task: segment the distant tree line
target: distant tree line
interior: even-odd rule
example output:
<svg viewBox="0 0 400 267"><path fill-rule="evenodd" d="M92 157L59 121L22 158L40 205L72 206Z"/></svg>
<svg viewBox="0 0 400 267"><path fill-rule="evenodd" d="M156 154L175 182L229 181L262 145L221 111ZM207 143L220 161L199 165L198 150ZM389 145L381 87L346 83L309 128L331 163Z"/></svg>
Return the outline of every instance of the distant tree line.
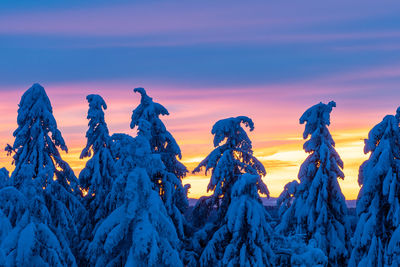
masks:
<svg viewBox="0 0 400 267"><path fill-rule="evenodd" d="M400 107L394 115L388 115L370 131L363 151L371 155L360 167L358 183L360 187L356 210L357 222L353 224L337 179L344 179L343 162L335 149L335 143L328 129L331 111L336 105L334 101L312 105L300 118L300 123L304 125L304 150L309 154L299 169L298 179L286 184L277 201L278 220L274 220L262 203L261 196L269 196L268 188L262 179L266 174L265 166L253 155L253 146L245 130L254 131L254 122L245 115L216 121L212 129L214 149L192 172L212 172L207 190L213 194L200 198L194 207L189 207L187 196L190 185L183 185L182 180L189 171L181 162L181 150L176 140L166 128L159 116L170 115L166 108L149 97L142 87L133 90L141 95L141 102L133 111L130 127L138 132L135 137L121 133L110 134L104 118L107 105L100 95L88 95L88 118L87 142L79 158L89 158L77 178L70 166L61 157L60 150L69 151L58 128L49 98L41 85L35 84L23 94L19 104L14 144L6 146L7 155L12 156L15 169L11 174L4 168L0 170L0 266L257 266L400 266Z"/></svg>

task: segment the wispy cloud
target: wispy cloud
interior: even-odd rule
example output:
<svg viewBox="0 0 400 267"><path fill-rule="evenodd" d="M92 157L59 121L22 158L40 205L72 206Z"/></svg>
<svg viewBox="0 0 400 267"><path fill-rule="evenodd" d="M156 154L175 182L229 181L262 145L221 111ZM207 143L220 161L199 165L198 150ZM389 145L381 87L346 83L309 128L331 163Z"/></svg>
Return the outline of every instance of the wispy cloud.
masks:
<svg viewBox="0 0 400 267"><path fill-rule="evenodd" d="M207 43L238 43L249 42L254 43L327 42L345 40L358 40L382 38L399 38L399 32L394 30L384 31L377 29L367 32L361 28L348 30L340 26L353 21L362 21L372 14L378 18L392 13L378 5L357 1L351 4L346 3L347 9L343 10L342 6L313 1L314 12L301 3L294 1L289 7L283 8L280 4L261 1L254 1L251 5L236 1L224 1L204 3L169 1L157 4L151 3L104 5L99 7L89 6L60 9L26 10L11 11L7 13L0 14L0 33L8 35L37 35L39 43L41 36L75 37L68 42L68 38L61 39L58 45L62 46L62 42L84 46L116 46L123 47L157 45L189 45ZM329 25L336 23L339 27L333 28ZM113 37L104 39L100 37Z"/></svg>
<svg viewBox="0 0 400 267"><path fill-rule="evenodd" d="M155 100L166 106L172 115L162 118L182 148L184 163L192 170L212 149L211 127L216 121L225 117L244 115L251 117L255 123L255 130L249 134L253 142L255 152L265 165L268 173L265 179L273 196L279 195L285 183L297 177L298 168L306 156L302 149L302 133L304 126L299 124L299 117L308 107L321 101L336 100L337 106L332 113L331 131L336 141L336 147L345 162L346 179L340 182L346 196L354 199L358 190L357 179L359 165L366 157L363 153L363 141L369 130L387 114L393 114L399 104L400 90L400 58L396 53L400 40L398 2L390 0L384 5L375 1L347 1L323 2L314 0L305 6L303 1L293 1L289 6L278 2L255 1L251 4L242 1L162 2L157 1L135 2L119 1L116 5L108 1L80 3L76 0L71 8L59 2L46 6L44 0L28 8L1 8L0 16L0 113L5 115L0 116L0 148L13 141L12 132L16 128L17 104L22 93L34 82L42 81L52 102L56 119L70 150L69 154L63 155L78 173L86 161L79 160L79 152L85 144L87 102L85 96L91 93L102 94L108 105L106 118L111 132L123 132L135 135L136 131L129 128L131 112L139 103L139 95L132 93L133 87L144 86ZM189 177L184 180L192 182L192 197L204 194L209 179L202 175ZM0 164L11 168L11 160L1 149Z"/></svg>
<svg viewBox="0 0 400 267"><path fill-rule="evenodd" d="M326 91L321 91L321 84L333 82L332 78L327 77L316 82L311 80L308 87L306 83L257 86L246 89L239 87L224 88L212 87L197 89L177 84L161 84L153 83L148 88L149 95L169 109L171 115L162 118L181 146L183 154L183 162L192 170L212 149L212 136L210 131L213 123L224 117L243 115L251 116L255 123L255 131L249 134L253 142L256 155L266 166L268 174L265 178L273 196L277 196L286 182L296 178L300 165L307 155L302 150L303 141L301 137L304 126L299 124L298 119L307 107L324 99L331 100L330 96L337 88L333 85ZM106 116L111 132L123 132L135 135L135 131L129 128L130 116L133 108L139 104L140 96L132 92L133 82L107 82L49 84L45 87L52 102L56 119L70 149L70 154L64 155L78 173L86 161L79 160L79 153L85 143L84 133L87 129L86 114L87 110L86 95L92 93L99 93L104 97L108 105ZM349 190L344 193L352 199L358 187L356 180L359 165L365 157L362 152L363 140L367 136L368 130L386 114L394 111L387 107L383 110L372 109L365 105L345 105L346 93L355 89L351 86L345 90L338 90L342 99L332 113L331 131L337 144L337 148L345 162L346 179L342 182ZM16 126L15 122L17 106L22 90L0 91L1 99L9 99L2 106L3 112L11 115L2 118L0 133L1 146L5 146L6 142L12 142L12 131ZM369 77L362 71L355 71L342 81L352 81L352 77L358 80ZM9 168L11 160L2 152L0 158ZM193 194L198 195L205 193L198 188L192 188ZM384 71L375 71L384 76L388 74Z"/></svg>

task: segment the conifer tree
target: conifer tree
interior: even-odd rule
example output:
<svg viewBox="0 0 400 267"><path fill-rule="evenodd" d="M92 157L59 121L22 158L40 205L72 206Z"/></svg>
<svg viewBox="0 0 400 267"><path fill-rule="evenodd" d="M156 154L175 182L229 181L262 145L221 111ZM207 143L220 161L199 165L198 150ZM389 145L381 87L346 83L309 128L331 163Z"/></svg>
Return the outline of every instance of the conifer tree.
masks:
<svg viewBox="0 0 400 267"><path fill-rule="evenodd" d="M310 137L304 144L304 150L310 154L300 168L299 175L300 184L296 188L293 201L284 213L280 223L275 229L279 232L287 235L296 234L304 235L306 241L313 239L316 241L318 247L328 256L330 266L342 266L346 264L348 255L349 243L349 225L347 215L347 209L344 197L338 183L338 178L344 179L344 175L342 171L343 163L335 149L335 144L327 127L330 125L330 114L333 108L337 104L332 101L327 104L320 103L309 108L300 118L300 124L306 123L303 138L306 139Z"/></svg>
<svg viewBox="0 0 400 267"><path fill-rule="evenodd" d="M3 205L9 200L7 199L2 199L0 198L0 266L5 266L6 262L4 261L6 260L2 246L2 242L6 237L11 230L12 230L12 226L10 221L8 217L4 214L3 209L7 205ZM4 168L0 168L0 197L1 197L5 195L1 193L3 188L8 186L10 181L9 180L9 175L8 171Z"/></svg>
<svg viewBox="0 0 400 267"><path fill-rule="evenodd" d="M107 126L104 119L104 113L103 109L107 109L107 105L101 96L97 95L88 95L86 98L89 104L89 108L87 118L89 121L89 128L86 134L87 142L86 146L81 153L80 158L91 157L87 162L85 168L80 172L79 181L81 188L87 192L84 198L84 203L89 215L89 221L85 231L87 236L83 237L86 241L93 239L92 232L101 221L108 215L105 200L111 188L116 173L114 169L114 159L111 153L111 140Z"/></svg>
<svg viewBox="0 0 400 267"><path fill-rule="evenodd" d="M349 266L400 266L400 198L398 193L400 184L400 131L399 127L400 113L400 108L398 108L396 116L388 115L368 133L368 137L365 141L364 153L370 153L370 157L360 166L358 182L361 187L357 201L357 209L358 223L352 240L353 248Z"/></svg>
<svg viewBox="0 0 400 267"><path fill-rule="evenodd" d="M17 122L19 126L14 133L15 139L13 146L8 145L6 149L10 153L16 153L13 157L15 166L11 178L13 186L4 188L0 191L0 196L3 213L8 217L13 227L2 243L6 259L6 266L77 266L74 254L78 241L78 231L80 219L85 218L85 211L79 200L80 194L77 180L72 170L66 162L61 159L58 147L67 152L66 146L52 113L52 107L43 87L35 83L31 88L26 91L22 97L19 105Z"/></svg>
<svg viewBox="0 0 400 267"><path fill-rule="evenodd" d="M178 161L177 157L181 160L181 151L176 141L159 117L161 115L169 115L168 110L160 104L155 102L147 94L144 88L135 88L134 91L141 94L141 101L138 107L133 110L130 127L133 128L139 125L140 121L147 121L149 124L149 140L151 151L156 154L160 155L162 161L165 166L165 171L159 173L152 177L150 177L157 188L169 215L172 219L177 230L178 236L183 240L185 236L185 228L187 228L187 223L183 215L188 206L187 191L182 184L182 180L188 171L184 165Z"/></svg>
<svg viewBox="0 0 400 267"><path fill-rule="evenodd" d="M259 181L259 176L246 173L239 176L238 180L234 183L231 193L231 201L222 224L217 229L208 242L201 255L200 262L200 266L274 266L274 254L271 248L271 244L273 232L269 222L271 219L263 205L257 190L257 184Z"/></svg>
<svg viewBox="0 0 400 267"><path fill-rule="evenodd" d="M278 212L279 217L282 217L292 204L293 200L295 196L299 185L298 181L294 180L285 185L283 191L280 195L277 200Z"/></svg>
<svg viewBox="0 0 400 267"><path fill-rule="evenodd" d="M12 228L15 227L25 212L27 205L25 196L13 186L8 172L4 167L0 171L0 217L2 217L3 227L0 227L2 233L0 233L0 245L3 240L5 240L7 235ZM6 227L9 223L10 227Z"/></svg>
<svg viewBox="0 0 400 267"><path fill-rule="evenodd" d="M160 104L153 101L151 97L148 96L144 88L135 88L134 91L141 94L141 102L137 108L133 110L131 123L130 126L132 129L137 126L140 120L145 120L149 122L151 126L150 131L150 145L153 152L160 154L167 171L173 173L180 179L184 178L188 170L182 163L178 161L177 156L180 160L182 156L180 148L176 141L169 131L167 131L166 127L159 117L161 115L169 115L168 110Z"/></svg>
<svg viewBox="0 0 400 267"><path fill-rule="evenodd" d="M268 189L260 177L266 174L264 166L253 155L251 142L241 125L242 123L253 131L254 125L249 117L240 116L240 117L224 119L217 122L212 129L215 149L199 165L193 172L199 172L204 166L207 171L212 168L212 175L207 189L213 191L213 195L206 201L199 201L207 206L205 207L200 204L195 209L213 209L216 205L218 209L218 219L205 225L196 236L194 247L200 255L200 266L273 266L274 256L270 246L272 230L269 224L270 217L262 204L259 193L269 195Z"/></svg>
<svg viewBox="0 0 400 267"><path fill-rule="evenodd" d="M9 173L7 169L5 168L1 168L0 171L0 189L9 185L10 185L10 181L11 182L9 177Z"/></svg>
<svg viewBox="0 0 400 267"><path fill-rule="evenodd" d="M253 155L252 144L241 124L243 124L253 132L254 124L250 118L244 116L240 116L235 118L229 118L218 121L212 128L212 133L214 136L214 149L193 171L193 173L199 173L203 167L206 173L211 169L212 175L206 191L214 191L208 202L207 200L207 206L210 208L215 205L219 206L220 216L224 216L231 201L231 193L232 187L242 173L247 173L255 175L259 175L259 180L256 185L260 193L269 196L269 192L261 177L266 175L265 169L261 162L256 159Z"/></svg>
<svg viewBox="0 0 400 267"><path fill-rule="evenodd" d="M114 182L111 191L107 197L107 204L112 212L96 229L93 240L90 244L89 249L90 261L93 266L182 266L178 251L180 244L176 230L157 191L153 190L153 184L150 178L157 173L162 172L165 167L159 155L152 153L149 142L150 132L150 126L147 121L141 120L138 128L139 132L136 138L121 134L113 135L114 144L113 148L114 154L118 159L116 163L117 168L121 173Z"/></svg>
<svg viewBox="0 0 400 267"><path fill-rule="evenodd" d="M105 202L108 215L109 214L124 203L124 192L127 178L130 172L136 167L136 163L138 159L145 160L143 157L138 155L133 152L140 146L145 150L150 149L149 147L146 147L146 142L137 142L138 137L134 138L129 135L120 133L116 133L111 136L112 144L111 146L112 154L115 160L115 169L117 173L117 176L112 185L110 191L107 196Z"/></svg>

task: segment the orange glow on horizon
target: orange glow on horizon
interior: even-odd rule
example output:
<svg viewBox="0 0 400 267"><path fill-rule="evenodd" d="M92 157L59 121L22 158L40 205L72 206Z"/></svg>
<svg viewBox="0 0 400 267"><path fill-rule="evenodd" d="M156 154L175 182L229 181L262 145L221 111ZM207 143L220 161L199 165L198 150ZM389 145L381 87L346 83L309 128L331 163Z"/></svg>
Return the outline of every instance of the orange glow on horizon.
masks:
<svg viewBox="0 0 400 267"><path fill-rule="evenodd" d="M300 166L307 156L302 147L304 142L302 135L304 128L298 121L301 114L310 106L316 103L314 100L300 105L297 100L288 100L281 96L271 96L265 99L249 93L243 94L238 90L233 90L228 94L222 90L210 91L213 95L206 98L202 92L153 86L148 89L149 95L168 109L171 115L161 118L180 146L183 154L182 161L191 172L212 150L211 126L219 119L241 115L249 116L255 122L255 130L249 133L255 155L264 165L268 174L263 178L269 189L272 197L278 197L287 182L296 179ZM88 122L86 118L88 105L85 98L88 93L101 93L109 108L104 112L111 133L121 132L136 136L136 130L128 128L132 111L140 102L140 96L133 93L130 85L108 85L73 84L69 85L44 86L53 105L53 111L60 130L69 148L69 153L61 152L62 158L69 163L77 176L88 159L78 159L86 141L85 135ZM357 112L352 112L352 106L338 103L338 107L334 109L331 115L332 124L329 128L336 143L336 148L344 163L345 180L338 180L346 199L356 199L359 191L357 180L359 165L369 157L363 154L363 139L367 137L369 130L387 114L393 113L395 110L370 111L366 109L361 111L365 115L360 117ZM0 99L8 99L0 107L3 114L10 114L0 118L0 146L4 148L7 143L13 144L12 132L17 128L16 121L18 104L23 91L14 92L0 91ZM190 174L183 180L184 184L190 183L189 197L194 198L211 194L206 191L210 176L202 173L196 175ZM11 158L2 150L0 154L0 166L12 171ZM96 88L96 90L80 90L80 88ZM111 87L116 89L112 91L103 89ZM262 90L256 87L253 91Z"/></svg>
<svg viewBox="0 0 400 267"><path fill-rule="evenodd" d="M297 178L298 172L301 165L308 155L302 148L304 141L300 138L287 138L287 142L292 144L279 145L257 149L257 146L254 147L255 155L264 165L267 171L267 175L263 179L270 191L272 197L278 197L285 184ZM345 164L344 168L345 180L339 179L339 183L346 199L356 199L359 191L359 187L357 183L358 173L358 169L362 162L366 160L368 156L361 153L364 147L363 136L369 131L366 129L356 129L354 130L344 130L338 133L334 137L336 144L336 149L341 157ZM198 198L204 195L210 195L210 193L205 194L210 177L210 173L205 177L204 172L197 176L190 175L184 179L184 183L193 184L189 195L194 198ZM195 156L191 158L184 158L183 163L191 169L194 169L197 165L205 156Z"/></svg>

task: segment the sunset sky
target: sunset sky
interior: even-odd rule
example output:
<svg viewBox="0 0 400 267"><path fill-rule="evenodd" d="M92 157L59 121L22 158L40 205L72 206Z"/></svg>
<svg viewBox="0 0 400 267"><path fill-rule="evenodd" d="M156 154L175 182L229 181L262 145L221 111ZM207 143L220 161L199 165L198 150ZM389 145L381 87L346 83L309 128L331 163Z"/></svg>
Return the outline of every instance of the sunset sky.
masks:
<svg viewBox="0 0 400 267"><path fill-rule="evenodd" d="M86 114L88 106L85 98L87 94L101 94L108 105L106 119L111 133L121 132L136 135L136 131L129 128L131 112L139 104L140 95L132 93L134 87L144 87L152 98L166 107L171 115L162 119L181 147L183 156L182 162L191 170L212 150L211 128L216 121L223 118L242 115L252 118L256 129L249 134L253 144L255 154L265 165L268 174L264 178L273 197L278 196L287 182L297 178L299 167L307 155L302 149L302 133L305 125L299 125L299 118L308 107L320 102L336 101L337 107L332 110L330 130L336 142L336 147L345 164L345 180L339 183L347 199L356 199L359 189L357 181L359 164L369 156L363 154L363 144L369 130L387 114L394 114L400 103L400 6L399 0L377 1L308 1L307 7L303 1L133 1L4 1L0 3L0 165L12 171L11 160L3 150L7 143L14 143L12 132L16 129L17 105L23 92L36 82L44 86L52 102L55 117L69 149L64 157L78 174L86 162L79 159L79 155L86 142L85 135L87 128ZM197 198L205 194L209 178L202 175L189 175L183 182L192 184L189 197Z"/></svg>

